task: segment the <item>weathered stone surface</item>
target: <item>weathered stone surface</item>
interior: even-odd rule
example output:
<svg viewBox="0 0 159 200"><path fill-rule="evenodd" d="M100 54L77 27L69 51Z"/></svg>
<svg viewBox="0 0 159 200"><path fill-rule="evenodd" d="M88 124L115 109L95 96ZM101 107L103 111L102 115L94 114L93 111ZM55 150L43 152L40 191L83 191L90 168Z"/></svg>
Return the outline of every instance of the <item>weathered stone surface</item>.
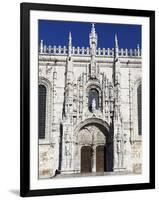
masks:
<svg viewBox="0 0 159 200"><path fill-rule="evenodd" d="M90 146L92 153L91 162L93 174L96 174L96 149L100 146L104 146L105 152L101 154L104 158L98 160L103 160L104 164L104 170L103 174L112 175L114 174L141 173L142 163L142 136L139 136L138 129L138 116L137 89L141 82L141 70L142 62L140 50L137 49L135 54L128 50L119 49L117 35L115 39L115 48L111 50L96 49L97 41L97 34L93 25L90 35L90 48L73 48L70 35L68 48L56 47L43 48L43 41L40 46L39 59L39 83L45 86L47 90L46 103L45 139L39 139L39 178L45 178L54 177L58 171L62 174L76 174L81 172L81 148L84 146ZM91 89L97 91L97 97L90 94Z"/></svg>

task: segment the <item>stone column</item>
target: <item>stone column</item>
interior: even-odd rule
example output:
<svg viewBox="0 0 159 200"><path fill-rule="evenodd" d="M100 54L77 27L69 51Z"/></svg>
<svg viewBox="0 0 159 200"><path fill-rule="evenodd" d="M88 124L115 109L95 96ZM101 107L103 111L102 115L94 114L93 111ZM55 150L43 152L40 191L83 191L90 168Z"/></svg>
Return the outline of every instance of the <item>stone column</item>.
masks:
<svg viewBox="0 0 159 200"><path fill-rule="evenodd" d="M61 169L61 173L72 173L73 171L74 162L73 153L73 129L72 131L73 124L71 124L66 122L64 123L63 124L63 131L62 148L62 156Z"/></svg>
<svg viewBox="0 0 159 200"><path fill-rule="evenodd" d="M96 147L97 146L93 145L92 150L92 172L96 172Z"/></svg>

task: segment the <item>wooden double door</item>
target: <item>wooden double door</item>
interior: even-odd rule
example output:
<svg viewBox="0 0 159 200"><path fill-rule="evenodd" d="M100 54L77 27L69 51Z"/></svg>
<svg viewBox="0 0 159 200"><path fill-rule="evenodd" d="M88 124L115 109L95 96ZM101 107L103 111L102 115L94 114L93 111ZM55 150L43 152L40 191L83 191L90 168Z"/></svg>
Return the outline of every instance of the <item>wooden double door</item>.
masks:
<svg viewBox="0 0 159 200"><path fill-rule="evenodd" d="M94 164L96 165L96 172L102 172L106 171L106 150L105 146L98 146L97 145L96 150L94 153L92 147L88 146L83 146L81 149L81 173L88 173L92 172L93 162L93 160L97 160L96 161ZM95 158L92 157L95 156Z"/></svg>

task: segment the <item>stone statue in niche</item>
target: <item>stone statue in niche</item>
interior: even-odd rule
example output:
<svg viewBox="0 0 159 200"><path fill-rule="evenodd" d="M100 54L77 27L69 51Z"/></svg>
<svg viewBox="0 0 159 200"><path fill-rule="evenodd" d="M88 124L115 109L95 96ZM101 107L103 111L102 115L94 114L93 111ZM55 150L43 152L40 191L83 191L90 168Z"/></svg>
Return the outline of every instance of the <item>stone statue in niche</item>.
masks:
<svg viewBox="0 0 159 200"><path fill-rule="evenodd" d="M66 166L67 168L71 166L71 138L69 134L68 133L68 128L67 126L67 131L65 135L65 148L66 162Z"/></svg>
<svg viewBox="0 0 159 200"><path fill-rule="evenodd" d="M92 101L92 111L93 113L96 109L96 100L94 98Z"/></svg>
<svg viewBox="0 0 159 200"><path fill-rule="evenodd" d="M71 161L72 163L71 158L71 144L72 143L69 142L65 143L65 148L66 162L66 168L69 168L71 165Z"/></svg>
<svg viewBox="0 0 159 200"><path fill-rule="evenodd" d="M77 109L76 99L75 101L74 99L73 104L73 111L76 111Z"/></svg>
<svg viewBox="0 0 159 200"><path fill-rule="evenodd" d="M71 146L70 142L66 142L65 145L65 155L69 156L70 155L71 155L70 149L71 151Z"/></svg>
<svg viewBox="0 0 159 200"><path fill-rule="evenodd" d="M122 167L122 152L123 154L122 149L122 139L121 138L119 139L118 137L120 136L117 136L117 143L116 142L117 148L118 162L118 166L121 167ZM118 131L119 131L119 130L118 129Z"/></svg>
<svg viewBox="0 0 159 200"><path fill-rule="evenodd" d="M121 141L119 140L117 140L117 153L121 153Z"/></svg>
<svg viewBox="0 0 159 200"><path fill-rule="evenodd" d="M52 70L52 65L51 67L48 63L46 66L46 74L50 73Z"/></svg>

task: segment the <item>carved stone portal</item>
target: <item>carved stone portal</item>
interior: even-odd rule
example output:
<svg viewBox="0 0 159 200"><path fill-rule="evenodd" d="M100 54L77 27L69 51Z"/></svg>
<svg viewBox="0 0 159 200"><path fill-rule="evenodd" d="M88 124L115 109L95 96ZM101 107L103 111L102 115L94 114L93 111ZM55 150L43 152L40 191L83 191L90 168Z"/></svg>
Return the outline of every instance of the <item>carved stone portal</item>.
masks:
<svg viewBox="0 0 159 200"><path fill-rule="evenodd" d="M95 124L91 124L83 127L78 133L78 141L80 149L79 154L80 152L80 170L82 173L95 172L99 172L112 171L112 164L113 156L112 158L113 152L113 141L111 144L107 142L109 141L110 142L109 138L109 134L105 128L99 125Z"/></svg>

